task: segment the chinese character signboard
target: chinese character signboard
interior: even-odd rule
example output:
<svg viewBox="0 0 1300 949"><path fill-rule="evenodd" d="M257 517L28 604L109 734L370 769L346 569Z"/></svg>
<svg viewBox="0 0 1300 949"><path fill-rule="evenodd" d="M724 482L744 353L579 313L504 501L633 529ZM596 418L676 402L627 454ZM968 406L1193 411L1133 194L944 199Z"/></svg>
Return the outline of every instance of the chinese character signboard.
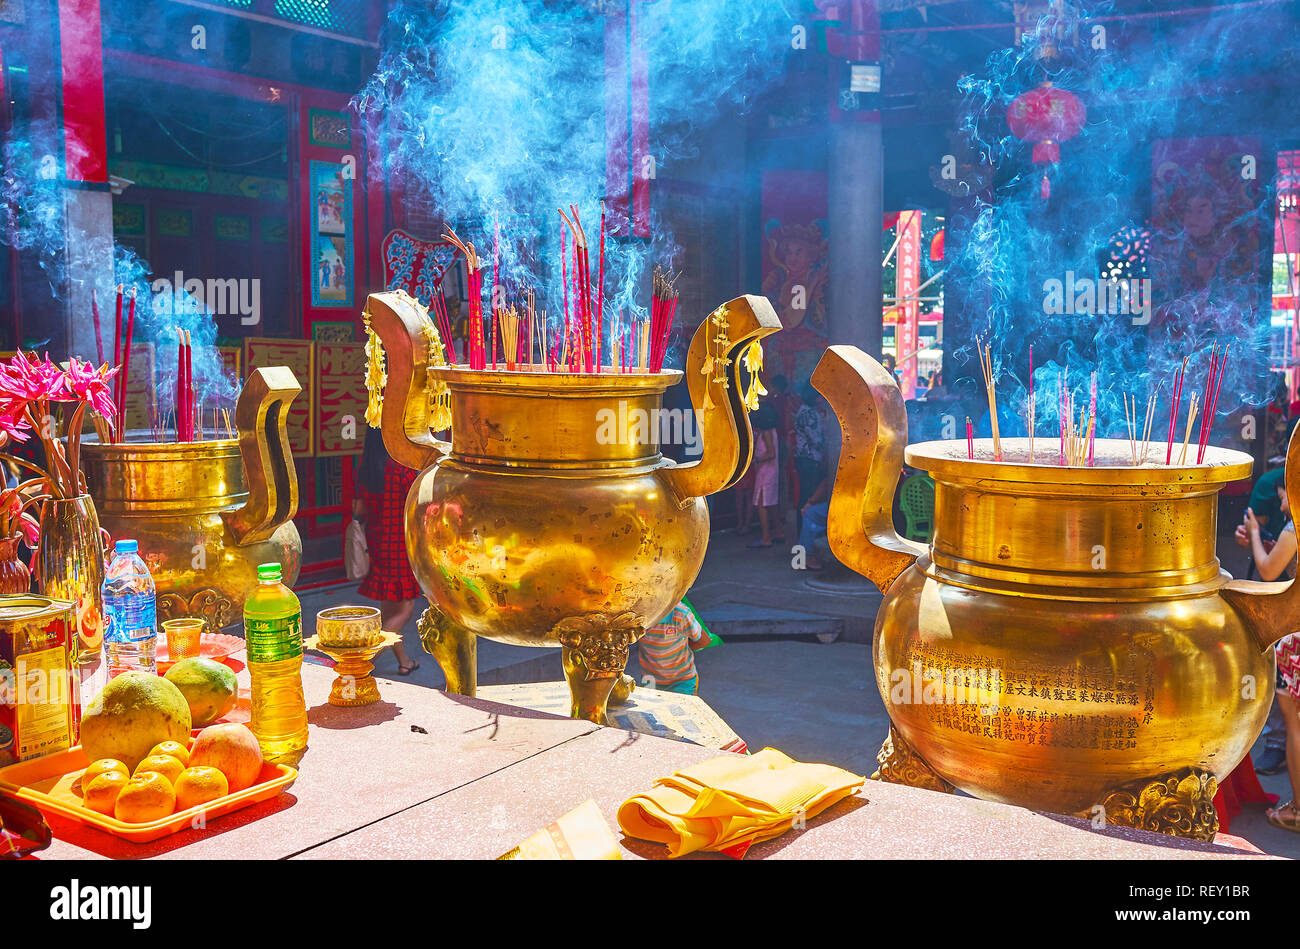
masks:
<svg viewBox="0 0 1300 949"><path fill-rule="evenodd" d="M290 446L295 456L303 457L312 455L315 446L313 437L314 405L314 345L311 341L249 337L244 340L244 358L245 376L258 368L283 365L289 367L302 387L302 391L290 406L286 423Z"/></svg>
<svg viewBox="0 0 1300 949"><path fill-rule="evenodd" d="M365 366L364 344L355 342L316 342L316 456L321 457L358 454L363 447L366 424L364 419L367 399L364 382Z"/></svg>

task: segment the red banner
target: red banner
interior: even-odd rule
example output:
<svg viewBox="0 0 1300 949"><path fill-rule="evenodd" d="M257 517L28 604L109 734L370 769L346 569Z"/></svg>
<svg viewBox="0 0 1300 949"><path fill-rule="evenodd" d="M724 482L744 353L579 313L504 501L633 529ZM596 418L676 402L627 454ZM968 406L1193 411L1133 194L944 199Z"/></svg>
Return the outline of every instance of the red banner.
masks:
<svg viewBox="0 0 1300 949"><path fill-rule="evenodd" d="M911 399L916 396L919 305L921 226L921 210L902 212L896 226L898 237L896 272L896 296L898 316L895 347L897 367L901 377L900 384L904 398Z"/></svg>

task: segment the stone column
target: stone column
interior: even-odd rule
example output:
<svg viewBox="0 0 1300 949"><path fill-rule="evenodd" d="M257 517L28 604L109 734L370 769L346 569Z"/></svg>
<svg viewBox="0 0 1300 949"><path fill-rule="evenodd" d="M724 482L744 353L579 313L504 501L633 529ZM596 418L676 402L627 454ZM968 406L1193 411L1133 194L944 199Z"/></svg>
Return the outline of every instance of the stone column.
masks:
<svg viewBox="0 0 1300 949"><path fill-rule="evenodd" d="M842 121L832 124L829 157L829 334L831 343L856 345L875 358L881 354L882 320L882 140L878 114L871 114L870 119Z"/></svg>
<svg viewBox="0 0 1300 949"><path fill-rule="evenodd" d="M859 99L849 91L845 62L880 63L880 17L876 0L843 0L817 3L838 25L827 30L827 50L836 60L832 72L830 113L831 125L828 160L829 242L828 333L831 344L853 344L876 358L881 354L882 321L881 292L883 158L880 114L876 111L859 111Z"/></svg>

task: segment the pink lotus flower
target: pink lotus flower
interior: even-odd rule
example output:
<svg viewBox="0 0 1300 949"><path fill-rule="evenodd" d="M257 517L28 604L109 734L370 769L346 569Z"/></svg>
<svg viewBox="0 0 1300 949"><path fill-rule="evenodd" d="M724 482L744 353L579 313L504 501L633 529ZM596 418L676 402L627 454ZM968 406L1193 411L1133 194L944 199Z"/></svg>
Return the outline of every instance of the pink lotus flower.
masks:
<svg viewBox="0 0 1300 949"><path fill-rule="evenodd" d="M67 384L67 377L59 367L51 362L47 353L43 362L28 358L24 353L20 352L8 362L0 364L0 392L13 398L25 402L44 400L57 401L68 401L74 398Z"/></svg>
<svg viewBox="0 0 1300 949"><path fill-rule="evenodd" d="M112 418L115 413L115 406L107 381L119 371L119 366L109 367L105 364L96 369L90 362L80 362L74 357L69 359L65 383L72 396L87 403L104 418Z"/></svg>
<svg viewBox="0 0 1300 949"><path fill-rule="evenodd" d="M0 405L0 435L4 435L6 439L18 442L24 442L28 440L31 427L24 410L25 406L20 402L11 402L7 404Z"/></svg>

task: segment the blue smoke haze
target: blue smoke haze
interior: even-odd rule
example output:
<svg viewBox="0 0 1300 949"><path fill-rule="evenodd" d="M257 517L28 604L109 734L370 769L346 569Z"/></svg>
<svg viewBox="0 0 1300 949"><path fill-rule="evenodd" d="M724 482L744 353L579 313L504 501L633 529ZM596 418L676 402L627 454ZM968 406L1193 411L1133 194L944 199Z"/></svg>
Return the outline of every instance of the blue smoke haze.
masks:
<svg viewBox="0 0 1300 949"><path fill-rule="evenodd" d="M588 240L593 279L598 266L599 202L605 190L605 21L601 3L556 3L545 0L479 0L473 4L406 1L391 10L380 66L354 102L359 112L372 114L394 131L386 159L390 175L412 175L422 184L432 212L445 219L490 262L494 221L501 222L501 279L515 300L531 285L554 323L563 309L559 259L560 219L555 209L577 205ZM748 108L754 95L781 77L791 29L800 14L794 3L735 0L669 0L636 5L639 35L648 61L650 149L659 173L694 151L693 137L720 115ZM676 245L663 220L652 219L652 240L607 240L605 326L620 309L645 319L650 292L648 276L655 264L671 268Z"/></svg>
<svg viewBox="0 0 1300 949"><path fill-rule="evenodd" d="M1178 424L1181 433L1191 392L1204 390L1212 344L1232 344L1216 414L1220 420L1246 405L1267 402L1277 381L1268 370L1270 300L1268 286L1272 190L1263 146L1254 156L1257 178L1244 184L1250 207L1229 220L1230 201L1207 168L1186 178L1160 180L1177 205L1186 194L1206 196L1218 232L1235 227L1261 237L1251 267L1220 267L1203 289L1190 288L1176 280L1177 269L1197 250L1195 238L1179 224L1154 233L1147 271L1154 297L1151 325L1134 325L1129 315L1070 315L1044 312L1044 281L1099 277L1099 255L1124 227L1145 227L1152 214L1153 144L1161 138L1254 137L1264 145L1270 138L1261 132L1287 105L1274 95L1272 116L1251 115L1234 93L1240 73L1253 74L1291 58L1277 38L1298 35L1291 7L1227 10L1161 20L1158 27L1124 31L1122 43L1114 21L1087 21L1112 11L1107 4L1076 5L1078 47L1064 46L1060 58L1040 61L1033 36L1024 45L992 53L981 73L963 78L960 129L968 147L993 167L994 188L977 202L973 231L948 258L951 270L978 275L991 287L986 316L972 316L972 325L992 341L1002 411L1022 414L1026 393L1028 347L1034 345L1036 411L1040 436L1050 436L1059 426L1057 380L1067 363L1077 405L1087 406L1090 372L1098 372L1098 436L1126 437L1122 393L1135 394L1143 411L1148 394L1159 389L1153 438L1165 439L1173 374L1185 354L1190 357ZM1005 114L1013 99L1046 80L1077 95L1088 111L1079 136L1060 144L1061 162L1047 170L1053 196L1045 202L1039 194L1044 167L1030 163L1030 145L1011 136ZM947 339L952 371L979 375L972 340ZM1102 49L1091 48L1095 23L1108 25L1110 42ZM1043 20L1038 36L1050 37L1050 22ZM1024 423L1014 423L1004 434L1021 434Z"/></svg>

